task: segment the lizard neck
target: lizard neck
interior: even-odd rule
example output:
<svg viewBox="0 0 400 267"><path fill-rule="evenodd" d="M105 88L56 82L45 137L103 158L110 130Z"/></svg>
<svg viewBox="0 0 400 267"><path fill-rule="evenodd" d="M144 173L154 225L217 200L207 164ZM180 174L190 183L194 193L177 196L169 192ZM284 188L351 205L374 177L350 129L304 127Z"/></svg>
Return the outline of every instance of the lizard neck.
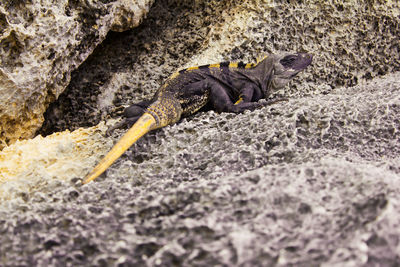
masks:
<svg viewBox="0 0 400 267"><path fill-rule="evenodd" d="M264 98L268 97L271 91L272 87L272 81L274 74L273 70L274 68L274 60L271 55L263 60L258 63L258 64L251 68L241 69L236 69L240 74L255 84L260 88Z"/></svg>
<svg viewBox="0 0 400 267"><path fill-rule="evenodd" d="M274 65L275 61L274 56L270 55L258 63L255 67L251 69L254 79L256 79L263 93L265 98L269 96L271 92L272 88L272 82L274 75Z"/></svg>

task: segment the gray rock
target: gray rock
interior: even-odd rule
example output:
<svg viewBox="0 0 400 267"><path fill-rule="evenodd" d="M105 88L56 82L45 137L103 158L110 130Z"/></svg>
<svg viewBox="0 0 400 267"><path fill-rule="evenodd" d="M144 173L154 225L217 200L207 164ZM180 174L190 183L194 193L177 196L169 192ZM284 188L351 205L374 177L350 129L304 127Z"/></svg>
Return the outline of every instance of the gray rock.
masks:
<svg viewBox="0 0 400 267"><path fill-rule="evenodd" d="M288 96L290 101L238 115L212 112L200 113L175 125L150 133L136 144L100 178L91 184L80 186L77 177L61 180L44 172L36 174L41 183L0 204L0 265L11 266L29 265L152 266L393 266L399 265L400 187L398 181L400 177L400 124L398 115L400 111L399 32L398 2L383 3L375 1L336 3L317 1L304 3L289 1L157 1L141 26L127 33L113 33L74 74L68 89L49 110L43 133L92 125L103 119L118 118L123 107L150 95L169 74L183 66L235 59L252 60L261 54L281 50L306 50L315 53L313 67L300 75L288 88L275 94ZM71 166L90 168L71 152ZM91 144L104 153L99 135ZM112 139L116 140L124 131L116 131ZM40 160L35 163L38 170L44 167Z"/></svg>
<svg viewBox="0 0 400 267"><path fill-rule="evenodd" d="M74 74L72 80L65 93L49 108L41 134L46 135L52 132L91 126L110 117L119 118L123 107L151 96L165 79L179 68L230 60L252 62L265 54L281 51L307 51L315 54L312 67L300 75L288 88L276 94L294 97L317 94L326 94L338 86L354 86L360 82L400 70L400 62L399 58L400 44L399 40L400 32L399 3L394 1L386 3L350 1L334 4L324 1L313 1L302 4L297 4L278 1L190 1L159 1L152 9L148 17L141 26L131 31L119 34L112 34Z"/></svg>
<svg viewBox="0 0 400 267"><path fill-rule="evenodd" d="M21 138L31 138L42 124L44 119L43 114L49 104L58 98L70 81L71 72L84 61L97 45L102 42L109 30L125 30L137 26L150 7L153 1L147 0L130 1L126 0L110 1L33 1L1 1L0 7L0 148L12 143Z"/></svg>
<svg viewBox="0 0 400 267"><path fill-rule="evenodd" d="M150 134L137 144L107 172L106 177L84 186L51 182L39 191L31 191L1 204L0 236L2 265L88 265L169 265L312 266L395 266L399 264L400 187L398 181L400 177L399 139L400 73L350 88L335 89L330 94L305 97L240 115L204 113L176 125Z"/></svg>

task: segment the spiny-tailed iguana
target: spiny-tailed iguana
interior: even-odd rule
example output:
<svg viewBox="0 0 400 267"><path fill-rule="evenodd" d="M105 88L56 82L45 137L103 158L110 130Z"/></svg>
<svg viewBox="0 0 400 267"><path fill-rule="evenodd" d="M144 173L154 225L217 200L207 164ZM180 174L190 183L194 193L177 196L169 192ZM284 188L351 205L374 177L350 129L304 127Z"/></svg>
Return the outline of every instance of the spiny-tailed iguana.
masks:
<svg viewBox="0 0 400 267"><path fill-rule="evenodd" d="M126 119L121 123L112 128L116 129L126 124L133 125L111 150L85 178L84 183L88 183L96 178L101 174L133 144L146 133L152 130L176 123L183 117L191 115L206 106L218 112L227 112L240 113L246 110L252 110L276 102L276 101L257 102L261 99L267 98L274 90L282 88L301 71L311 64L313 55L306 53L287 53L282 55L269 55L259 62L246 64L242 63L226 62L184 69L172 74L159 89L150 101L143 101L127 108L124 112Z"/></svg>

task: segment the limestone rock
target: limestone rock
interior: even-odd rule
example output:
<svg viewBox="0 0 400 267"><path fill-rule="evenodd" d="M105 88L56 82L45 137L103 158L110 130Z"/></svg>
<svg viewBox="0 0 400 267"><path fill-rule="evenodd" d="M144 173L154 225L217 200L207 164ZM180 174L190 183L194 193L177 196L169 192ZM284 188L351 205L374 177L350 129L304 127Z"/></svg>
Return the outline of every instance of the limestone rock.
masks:
<svg viewBox="0 0 400 267"><path fill-rule="evenodd" d="M95 162L96 154L103 154L105 149L101 144L100 132L93 136L79 130L76 139L71 141L67 134L59 141L57 135L17 143L2 151L7 167L20 153L33 162L19 176L40 181L37 187L20 185L19 192L0 204L0 227L1 257L3 265L114 265L169 266L173 264L187 266L239 265L246 266L397 266L400 262L398 247L400 216L400 142L399 114L400 102L400 72L350 88L337 88L327 95L304 96L288 102L239 115L204 113L178 124L150 134L139 142L108 170L107 175L84 187L67 181ZM15 192L15 187L7 186L8 192ZM79 141L94 138L86 145ZM36 152L35 146L44 150L40 153ZM89 149L101 148L100 153ZM85 149L80 153L74 147Z"/></svg>
<svg viewBox="0 0 400 267"><path fill-rule="evenodd" d="M306 51L315 54L312 66L285 89L276 94L294 97L315 94L326 94L338 86L353 86L362 81L400 70L400 32L399 1L344 1L336 3L318 0L301 3L282 1L188 1L157 2L144 24L134 30L120 34L114 34L76 71L66 93L48 109L42 133L47 134L57 131L95 125L110 116L117 118L124 106L151 96L165 79L179 68L230 60L252 62L265 54L282 51ZM103 102L102 95L106 95L113 101Z"/></svg>
<svg viewBox="0 0 400 267"><path fill-rule="evenodd" d="M95 163L99 154L105 154L113 144L110 140L105 140L103 136L107 128L103 123L97 126L85 129L79 129L73 132L68 131L56 133L45 138L38 136L33 139L29 140L18 141L0 151L0 201L3 201L16 198L31 191L41 190L42 187L47 188L58 184L61 182L69 184L70 180L74 177L79 178L83 172L87 172L90 166Z"/></svg>
<svg viewBox="0 0 400 267"><path fill-rule="evenodd" d="M148 11L153 1L149 0L125 1L73 1L69 0L57 1L33 1L1 1L0 6L0 135L0 148L17 140L32 137L38 128L42 125L44 112L50 103L54 101L63 91L70 81L71 72L84 61L97 45L101 43L110 29L122 31L131 28L136 27Z"/></svg>
<svg viewBox="0 0 400 267"><path fill-rule="evenodd" d="M400 128L399 16L399 1L227 1L157 0L146 20L138 27L128 32L111 34L75 72L69 87L49 109L43 133L92 126L103 120L112 125L111 117L118 119L123 107L150 96L168 75L183 66L229 60L251 61L262 54L282 50L304 50L315 53L313 65L282 91L275 94L289 97L289 101L242 114L204 112L183 120L179 123L150 133L133 146L101 177L93 183L80 187L79 180L103 153L125 130L116 130L111 138L103 138L97 131L81 154L73 148L82 146L65 132L55 147L52 141L58 134L15 144L2 160L27 158L28 173L18 172L8 177L8 181L24 179L25 174L32 182L12 187L6 182L9 199L0 203L0 265L11 266L259 266L400 266L399 236L400 214ZM48 157L61 171L49 170ZM32 147L40 147L43 151L39 153ZM13 165L8 161L1 168Z"/></svg>

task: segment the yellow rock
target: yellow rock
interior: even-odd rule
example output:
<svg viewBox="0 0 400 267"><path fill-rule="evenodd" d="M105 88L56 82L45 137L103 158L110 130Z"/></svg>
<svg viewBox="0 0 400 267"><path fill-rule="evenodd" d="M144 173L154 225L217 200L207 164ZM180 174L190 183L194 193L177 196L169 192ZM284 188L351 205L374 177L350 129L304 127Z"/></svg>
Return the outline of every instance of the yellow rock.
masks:
<svg viewBox="0 0 400 267"><path fill-rule="evenodd" d="M55 180L68 181L75 177L83 177L102 155L108 151L112 145L112 141L103 138L106 128L103 123L97 126L85 129L81 128L72 132L67 131L56 133L46 137L38 136L30 140L19 141L3 149L0 153L0 200L13 198L13 195L23 192L28 192L48 183Z"/></svg>

